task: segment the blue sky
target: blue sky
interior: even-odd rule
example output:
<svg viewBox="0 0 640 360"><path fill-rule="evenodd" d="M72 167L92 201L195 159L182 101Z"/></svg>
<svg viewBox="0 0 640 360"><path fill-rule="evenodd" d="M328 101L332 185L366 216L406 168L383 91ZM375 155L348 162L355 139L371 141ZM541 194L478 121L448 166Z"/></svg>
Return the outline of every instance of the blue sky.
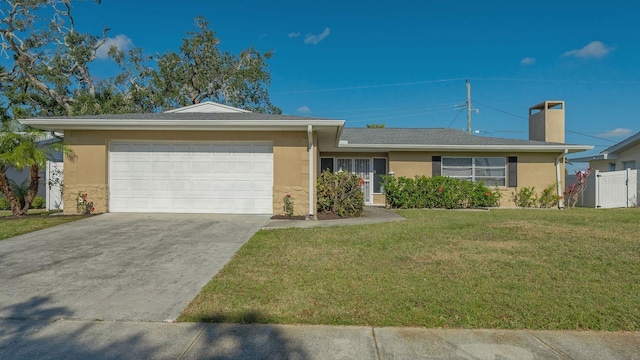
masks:
<svg viewBox="0 0 640 360"><path fill-rule="evenodd" d="M589 2L581 1L346 1L194 1L128 1L104 0L100 6L90 2L75 4L77 28L99 34L103 24L111 28L109 35L121 46L139 46L149 53L177 49L186 32L194 29L194 17L204 15L221 40L220 48L236 52L251 45L262 51L273 50L274 56L269 63L272 74L271 99L286 114L345 119L348 126L362 127L369 123L384 123L389 127L450 127L460 129L466 128L466 112L456 108L466 100L465 78L470 79L475 109L472 128L487 136L527 138L528 107L545 100L565 100L567 142L594 145L597 152L639 131L637 116L640 91L640 23L637 19L640 5L630 1Z"/></svg>

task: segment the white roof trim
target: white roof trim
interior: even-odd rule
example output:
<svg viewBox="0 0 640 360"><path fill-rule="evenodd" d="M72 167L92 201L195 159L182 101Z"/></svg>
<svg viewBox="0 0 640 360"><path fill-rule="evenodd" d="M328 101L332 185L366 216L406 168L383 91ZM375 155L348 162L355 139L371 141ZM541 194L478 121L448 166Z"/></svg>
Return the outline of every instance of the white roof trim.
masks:
<svg viewBox="0 0 640 360"><path fill-rule="evenodd" d="M587 156L583 157L568 159L566 160L573 162L586 162L604 160L616 160L618 157L615 155L608 154L604 153L605 154L600 154L591 156Z"/></svg>
<svg viewBox="0 0 640 360"><path fill-rule="evenodd" d="M623 150L627 147L633 145L636 141L640 140L640 132L636 134L631 136L612 146L604 150L601 154L610 154L618 152Z"/></svg>
<svg viewBox="0 0 640 360"><path fill-rule="evenodd" d="M33 118L20 120L23 124L46 130L160 130L240 130L245 131L271 129L286 130L293 129L297 130L301 128L306 129L309 124L315 127L344 127L344 120L221 120L186 120L112 119L107 120L101 119L57 119Z"/></svg>
<svg viewBox="0 0 640 360"><path fill-rule="evenodd" d="M250 111L221 104L210 101L204 102L179 108L166 111L164 113L223 113L243 112L246 113Z"/></svg>

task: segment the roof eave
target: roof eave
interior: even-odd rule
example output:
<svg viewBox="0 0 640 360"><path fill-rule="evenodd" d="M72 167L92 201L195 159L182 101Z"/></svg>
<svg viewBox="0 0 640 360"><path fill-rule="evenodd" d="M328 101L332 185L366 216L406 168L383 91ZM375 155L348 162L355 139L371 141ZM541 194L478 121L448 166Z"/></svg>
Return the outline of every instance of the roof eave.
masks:
<svg viewBox="0 0 640 360"><path fill-rule="evenodd" d="M382 150L391 151L395 150L406 151L419 151L430 150L458 152L474 151L493 152L507 152L511 151L532 152L562 152L566 149L570 153L580 152L593 149L593 146L581 145L462 145L414 144L344 144L339 144L338 149L353 149L379 151Z"/></svg>
<svg viewBox="0 0 640 360"><path fill-rule="evenodd" d="M32 118L20 120L22 124L45 130L55 131L74 130L190 130L246 131L259 130L276 130L280 131L295 130L306 130L308 125L318 128L342 127L345 120L219 120L156 120L134 119L71 119L44 119Z"/></svg>
<svg viewBox="0 0 640 360"><path fill-rule="evenodd" d="M609 154L603 153L605 154L600 154L591 156L587 156L583 157L568 159L569 161L574 162L579 162L584 163L593 161L610 160L616 160L618 156L610 154Z"/></svg>
<svg viewBox="0 0 640 360"><path fill-rule="evenodd" d="M604 150L603 153L607 153L612 154L623 151L630 147L635 145L636 142L640 142L640 132Z"/></svg>

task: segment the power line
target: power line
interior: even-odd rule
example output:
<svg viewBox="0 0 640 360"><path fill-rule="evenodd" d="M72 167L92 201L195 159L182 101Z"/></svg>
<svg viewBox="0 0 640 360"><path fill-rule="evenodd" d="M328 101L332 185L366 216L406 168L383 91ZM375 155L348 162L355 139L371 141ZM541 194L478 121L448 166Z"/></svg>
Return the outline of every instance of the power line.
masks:
<svg viewBox="0 0 640 360"><path fill-rule="evenodd" d="M392 87L414 85L418 85L434 83L448 82L453 81L463 80L466 78L452 78L450 79L444 79L421 81L413 82L393 83L389 84L369 85L348 87L332 88L317 89L301 90L293 91L275 92L270 93L272 94L290 94L311 93L324 92L337 91L354 90L375 88Z"/></svg>
<svg viewBox="0 0 640 360"><path fill-rule="evenodd" d="M470 80L485 81L501 81L524 82L542 82L565 83L583 83L606 84L624 84L635 85L640 84L640 81L632 81L610 80L577 80L555 79L529 79L507 78L469 78Z"/></svg>
<svg viewBox="0 0 640 360"><path fill-rule="evenodd" d="M499 109L476 101L473 101L478 104L489 108L496 111L515 117L526 120L530 120L528 118ZM615 141L600 137L589 135L585 133L566 129L566 131L575 134L600 140L609 142L613 143L617 143Z"/></svg>
<svg viewBox="0 0 640 360"><path fill-rule="evenodd" d="M329 113L336 113L359 112L366 111L381 110L394 109L398 107L379 107L375 108L353 109L336 110L322 111L322 114ZM425 106L412 108L408 108L399 111L410 110L418 110L436 108L440 108L448 106L455 106L459 103L443 103L441 104L433 104Z"/></svg>
<svg viewBox="0 0 640 360"><path fill-rule="evenodd" d="M363 122L374 121L390 119L394 119L406 117L435 114L447 112L451 111L456 109L449 109L447 110L438 111L430 112L414 113L403 115L378 118L372 118L363 120L349 121L352 122Z"/></svg>
<svg viewBox="0 0 640 360"><path fill-rule="evenodd" d="M616 141L615 141L600 137L589 135L585 133L569 130L568 129L565 131L572 133L580 135L587 137L593 138L598 140L607 141L612 143L616 143Z"/></svg>
<svg viewBox="0 0 640 360"><path fill-rule="evenodd" d="M419 108L405 109L389 112L380 113L364 114L351 115L351 117L365 117L373 115L382 115L397 114L401 113L414 112L417 110L433 110L444 109L452 107L452 105L449 105L445 106L427 107Z"/></svg>
<svg viewBox="0 0 640 360"><path fill-rule="evenodd" d="M451 128L451 127L457 118L460 113L461 113L462 109L463 108L459 108L456 114L450 124L449 124L447 128Z"/></svg>
<svg viewBox="0 0 640 360"><path fill-rule="evenodd" d="M512 113L507 111L496 108L486 104L481 103L477 101L472 101L475 103L479 105L484 106L491 109L508 115L522 119L527 120L528 120L528 118Z"/></svg>
<svg viewBox="0 0 640 360"><path fill-rule="evenodd" d="M464 78L460 77L456 78L410 82L392 83L386 84L345 87L317 89L298 90L275 92L271 92L271 94L289 94L310 93L338 91L378 88L403 86L418 85L445 82L464 80L491 81L529 82L550 83L582 83L605 84L636 85L640 84L640 81L608 80L579 80L557 79L537 79L515 78L490 78L474 77Z"/></svg>

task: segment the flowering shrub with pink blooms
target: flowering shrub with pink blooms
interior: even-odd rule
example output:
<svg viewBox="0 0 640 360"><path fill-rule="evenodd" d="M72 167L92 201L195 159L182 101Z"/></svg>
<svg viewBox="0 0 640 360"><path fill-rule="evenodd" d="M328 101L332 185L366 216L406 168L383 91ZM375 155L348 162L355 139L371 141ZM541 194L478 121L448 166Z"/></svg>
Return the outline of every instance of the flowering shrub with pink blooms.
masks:
<svg viewBox="0 0 640 360"><path fill-rule="evenodd" d="M88 199L88 194L86 194L78 193L77 202L77 210L78 214L90 214L90 213L95 211L95 209L93 205L93 202L89 202Z"/></svg>
<svg viewBox="0 0 640 360"><path fill-rule="evenodd" d="M294 210L294 206L293 201L290 194L286 194L283 198L284 205L283 208L284 212L287 217L293 217Z"/></svg>
<svg viewBox="0 0 640 360"><path fill-rule="evenodd" d="M593 169L590 167L585 170L580 170L575 172L576 179L576 183L569 184L564 192L564 195L566 200L567 206L571 207L575 207L575 204L579 201L580 197L585 190L587 185L587 179L591 174Z"/></svg>

